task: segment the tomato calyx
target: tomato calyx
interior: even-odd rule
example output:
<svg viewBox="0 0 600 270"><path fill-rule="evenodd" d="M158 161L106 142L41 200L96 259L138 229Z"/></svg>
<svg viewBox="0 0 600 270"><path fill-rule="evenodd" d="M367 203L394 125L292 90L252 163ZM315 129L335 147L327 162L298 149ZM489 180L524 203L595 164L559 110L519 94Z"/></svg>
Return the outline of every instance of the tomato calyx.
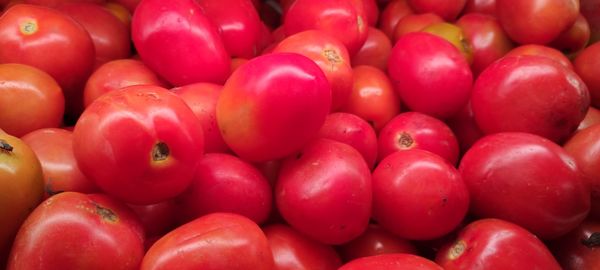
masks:
<svg viewBox="0 0 600 270"><path fill-rule="evenodd" d="M166 160L169 156L170 152L170 150L167 144L163 142L159 142L154 145L154 146L152 150L152 157L153 161L157 162L158 161L162 161Z"/></svg>
<svg viewBox="0 0 600 270"><path fill-rule="evenodd" d="M99 215L104 221L108 221L109 222L114 223L118 221L118 216L110 209L102 206L95 202L92 202L95 208L95 213Z"/></svg>
<svg viewBox="0 0 600 270"><path fill-rule="evenodd" d="M0 151L4 152L5 153L12 153L13 150L13 146L9 144L6 140L0 139Z"/></svg>
<svg viewBox="0 0 600 270"><path fill-rule="evenodd" d="M588 248L592 248L599 247L600 245L600 232L593 232L588 238L584 239L581 240L581 243Z"/></svg>

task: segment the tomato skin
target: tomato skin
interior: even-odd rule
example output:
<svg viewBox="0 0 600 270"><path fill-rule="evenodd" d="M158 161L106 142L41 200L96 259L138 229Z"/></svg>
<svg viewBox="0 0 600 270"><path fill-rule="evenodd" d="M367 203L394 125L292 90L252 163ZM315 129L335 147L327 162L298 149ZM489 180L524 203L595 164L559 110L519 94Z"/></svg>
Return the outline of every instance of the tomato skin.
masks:
<svg viewBox="0 0 600 270"><path fill-rule="evenodd" d="M272 160L287 156L297 151L310 140L315 137L330 110L331 102L331 91L327 79L321 70L313 61L306 57L295 53L275 53L256 57L237 69L226 82L217 103L217 123L225 141L236 154L247 161L256 162Z"/></svg>
<svg viewBox="0 0 600 270"><path fill-rule="evenodd" d="M446 21L454 21L461 12L466 4L467 0L408 0L408 2L413 9L418 13L434 13L441 17Z"/></svg>
<svg viewBox="0 0 600 270"><path fill-rule="evenodd" d="M576 132L578 132L593 125L600 124L600 110L590 106L587 113L586 114L585 118L581 121L578 127Z"/></svg>
<svg viewBox="0 0 600 270"><path fill-rule="evenodd" d="M457 227L465 216L469 207L469 193L458 171L449 163L442 158L428 151L416 149L410 149L393 153L380 162L373 172L373 217L382 227L403 238L414 240L431 240L442 236L450 232Z"/></svg>
<svg viewBox="0 0 600 270"><path fill-rule="evenodd" d="M527 45L522 45L514 48L507 52L504 57L524 55L534 55L546 57L558 62L565 67L569 69L573 70L573 65L567 56L560 51L554 48L542 45L534 44L525 44Z"/></svg>
<svg viewBox="0 0 600 270"><path fill-rule="evenodd" d="M455 270L462 269L466 270L495 269L514 269L557 270L561 268L548 249L536 236L518 225L499 219L482 219L473 222L461 230L456 241L440 250L434 260L446 270Z"/></svg>
<svg viewBox="0 0 600 270"><path fill-rule="evenodd" d="M37 207L27 219L20 229L10 255L8 269L68 269L79 266L83 269L138 269L144 253L143 241L144 235L142 227L134 213L125 205L110 197L100 194L93 194L87 195L75 192L64 192L49 198Z"/></svg>
<svg viewBox="0 0 600 270"><path fill-rule="evenodd" d="M382 228L381 226L374 224L370 224L366 231L358 237L340 247L339 251L344 261L348 262L358 258L384 254L403 253L417 255L418 252L414 244L407 240L399 237Z"/></svg>
<svg viewBox="0 0 600 270"><path fill-rule="evenodd" d="M597 234L600 233L600 221L588 219L580 224L578 227L566 235L549 243L551 249L555 257L560 263L564 270L595 269L600 265L600 249L598 249L598 245Z"/></svg>
<svg viewBox="0 0 600 270"><path fill-rule="evenodd" d="M0 114L0 128L4 129L9 134L20 137L32 131L43 128L59 127L62 123L65 103L65 99L61 88L53 78L45 72L37 68L27 65L10 63L8 64L0 64L0 91L2 94L0 97L0 107L3 108Z"/></svg>
<svg viewBox="0 0 600 270"><path fill-rule="evenodd" d="M387 63L391 52L392 46L391 40L385 35L385 33L378 29L373 27L369 27L366 41L357 53L352 57L351 61L353 68L362 65L368 65L376 67L384 71L387 69Z"/></svg>
<svg viewBox="0 0 600 270"><path fill-rule="evenodd" d="M399 94L400 98L411 110L428 114L437 118L448 118L457 113L466 105L470 97L473 78L469 65L463 55L451 44L442 38L428 33L414 32L402 36L393 47L388 66L388 72L396 90ZM447 64L439 65L440 60ZM433 95L437 98L432 99Z"/></svg>
<svg viewBox="0 0 600 270"><path fill-rule="evenodd" d="M410 14L414 13L407 0L394 0L387 3L381 13L379 24L379 29L386 34L389 39L392 40L394 34L394 30L401 19Z"/></svg>
<svg viewBox="0 0 600 270"><path fill-rule="evenodd" d="M565 67L558 62L546 57L538 56L525 55L502 58L491 65L482 72L475 82L471 99L471 103L476 122L483 132L487 134L502 132L527 132L539 135L556 142L561 143L574 132L586 113L590 103L590 98L585 84L575 72Z"/></svg>
<svg viewBox="0 0 600 270"><path fill-rule="evenodd" d="M18 138L0 131L0 141L9 145L13 150L0 150L0 186L3 195L0 198L0 235L0 266L5 266L14 238L21 225L34 208L43 200L44 188L42 169L40 163L32 149L24 142Z"/></svg>
<svg viewBox="0 0 600 270"><path fill-rule="evenodd" d="M102 4L106 2L106 0L24 0L21 2L28 4L45 6L50 7L57 7L63 4L65 4L77 2L85 2L98 4Z"/></svg>
<svg viewBox="0 0 600 270"><path fill-rule="evenodd" d="M414 32L418 32L422 30L430 25L444 22L444 20L439 16L433 13L418 13L414 14L409 14L404 17L399 21L394 29L392 39L394 45L400 37L408 33Z"/></svg>
<svg viewBox="0 0 600 270"><path fill-rule="evenodd" d="M171 84L178 86L199 82L223 83L230 73L230 58L216 28L202 10L200 5L194 0L177 1L143 0L138 5L132 19L132 38L136 49L144 63ZM190 47L189 44L197 44Z"/></svg>
<svg viewBox="0 0 600 270"><path fill-rule="evenodd" d="M550 44L552 47L564 52L564 53L569 54L576 53L585 48L588 44L591 35L590 26L586 18L580 13L579 13L574 23L567 30L563 32L554 40Z"/></svg>
<svg viewBox="0 0 600 270"><path fill-rule="evenodd" d="M495 17L496 15L496 0L467 0L463 11L463 14L474 13L480 13L490 15Z"/></svg>
<svg viewBox="0 0 600 270"><path fill-rule="evenodd" d="M597 75L597 70L600 69L600 42L595 42L597 43L592 44L580 52L573 62L575 70L580 77L587 86L590 94L591 100L591 104L597 108L600 108L600 76Z"/></svg>
<svg viewBox="0 0 600 270"><path fill-rule="evenodd" d="M280 214L294 228L304 234L320 242L327 244L341 244L347 242L363 233L367 228L371 214L372 197L371 176L368 166L358 151L346 144L327 139L317 139L306 146L299 154L288 157L283 162L275 188L275 201Z"/></svg>
<svg viewBox="0 0 600 270"><path fill-rule="evenodd" d="M269 242L274 258L276 269L281 270L337 270L341 263L339 256L334 249L330 246L320 243L305 236L286 225L278 224L273 224L263 228L263 230Z"/></svg>
<svg viewBox="0 0 600 270"><path fill-rule="evenodd" d="M215 213L203 216L181 226L168 233L152 245L145 255L140 269L144 270L153 269L192 269L215 270L227 269L232 270L244 270L248 269L263 270L275 270L272 253L266 236L254 222L240 215L227 213Z"/></svg>
<svg viewBox="0 0 600 270"><path fill-rule="evenodd" d="M460 111L460 112L449 119L446 122L450 128L451 128L457 139L459 144L460 152L459 156L461 156L478 140L485 135L478 126L475 120L470 102Z"/></svg>
<svg viewBox="0 0 600 270"><path fill-rule="evenodd" d="M486 136L475 143L464 155L458 168L469 189L471 197L471 212L478 217L500 218L521 226L543 239L551 239L566 234L584 220L590 209L590 191L581 175L575 160L558 145L542 137L533 134L514 132L505 132Z"/></svg>
<svg viewBox="0 0 600 270"><path fill-rule="evenodd" d="M338 269L341 270L361 270L365 269L374 270L402 270L406 269L417 270L442 270L443 268L431 261L422 257L410 254L382 254L384 255L379 255L361 258L349 262Z"/></svg>
<svg viewBox="0 0 600 270"><path fill-rule="evenodd" d="M81 171L98 185L104 191L128 203L139 204L149 204L156 203L180 194L190 183L195 169L203 152L204 145L202 127L192 111L179 96L161 87L148 85L136 85L113 91L100 97L87 107L75 126L73 134L73 150Z"/></svg>

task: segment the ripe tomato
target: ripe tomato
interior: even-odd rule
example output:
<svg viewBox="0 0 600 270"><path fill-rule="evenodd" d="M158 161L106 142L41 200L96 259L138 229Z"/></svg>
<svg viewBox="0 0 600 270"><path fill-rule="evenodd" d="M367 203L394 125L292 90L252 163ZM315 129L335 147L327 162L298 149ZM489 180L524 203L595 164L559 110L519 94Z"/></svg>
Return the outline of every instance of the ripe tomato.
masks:
<svg viewBox="0 0 600 270"><path fill-rule="evenodd" d="M475 13L480 13L490 15L495 17L496 15L496 0L467 0L463 11L463 14Z"/></svg>
<svg viewBox="0 0 600 270"><path fill-rule="evenodd" d="M306 57L295 53L275 53L256 57L237 69L226 82L219 98L216 111L218 125L225 141L232 150L243 159L254 162L272 160L287 156L297 151L316 135L330 110L331 102L331 90L327 79L321 70L313 61Z"/></svg>
<svg viewBox="0 0 600 270"><path fill-rule="evenodd" d="M294 228L306 235L320 242L328 244L341 244L349 241L363 233L366 229L371 215L371 203L372 199L371 182L371 176L369 168L359 152L349 145L328 139L318 139L308 144L299 154L288 157L283 163L275 188L275 199L278 210L285 220Z"/></svg>
<svg viewBox="0 0 600 270"><path fill-rule="evenodd" d="M0 189L3 193L0 197L0 234L0 266L5 266L7 258L9 252L15 236L19 228L23 222L35 207L42 201L44 192L44 184L41 165L35 154L28 145L18 138L5 133L0 133Z"/></svg>
<svg viewBox="0 0 600 270"><path fill-rule="evenodd" d="M451 128L457 139L459 144L460 152L459 156L464 153L478 140L485 135L480 129L475 121L470 101L460 112L449 119L446 122L450 128Z"/></svg>
<svg viewBox="0 0 600 270"><path fill-rule="evenodd" d="M22 0L23 3L37 5L52 7L57 7L63 4L71 3L76 2L85 2L89 3L102 4L106 2L106 0Z"/></svg>
<svg viewBox="0 0 600 270"><path fill-rule="evenodd" d="M548 46L533 44L525 44L527 45L522 45L512 49L505 54L504 57L524 55L534 55L546 57L558 62L565 67L572 70L574 65L570 62L572 61L560 51L554 48Z"/></svg>
<svg viewBox="0 0 600 270"><path fill-rule="evenodd" d="M443 270L443 268L428 259L418 256L410 254L382 254L384 255L379 255L361 258L348 262L337 270L362 270L366 269L371 270L403 270L407 269L416 270Z"/></svg>
<svg viewBox="0 0 600 270"><path fill-rule="evenodd" d="M387 69L387 64L392 47L391 40L385 34L385 33L378 29L373 27L369 27L368 32L367 38L365 42L358 52L352 57L351 61L353 68L362 65L368 65L376 67L384 71Z"/></svg>
<svg viewBox="0 0 600 270"><path fill-rule="evenodd" d="M550 44L551 46L564 52L568 54L575 53L586 47L590 39L591 32L590 30L590 26L586 18L582 15L578 13L577 18L573 24L569 28L569 29L563 32L554 40Z"/></svg>
<svg viewBox="0 0 600 270"><path fill-rule="evenodd" d="M436 262L447 270L470 269L520 269L543 270L557 270L561 269L559 265L545 245L534 235L521 227L507 221L496 219L482 219L473 222L461 230L456 241L440 250L436 257Z"/></svg>
<svg viewBox="0 0 600 270"><path fill-rule="evenodd" d="M158 240L153 238L157 237L159 238L168 232L174 229L177 225L176 214L178 210L178 207L174 200L166 200L155 204L143 205L128 205L134 212L139 219L143 227L146 236L145 247L149 247L148 242L154 240Z"/></svg>
<svg viewBox="0 0 600 270"><path fill-rule="evenodd" d="M551 239L566 234L584 220L590 209L590 192L581 175L575 160L558 145L542 137L528 133L506 132L486 136L475 143L464 155L459 165L459 169L471 196L471 210L474 215L481 217L500 218L521 226L543 239Z"/></svg>
<svg viewBox="0 0 600 270"><path fill-rule="evenodd" d="M597 108L600 108L600 76L597 75L597 72L600 68L600 41L591 45L580 52L577 57L573 60L575 70L581 78L588 88L590 94L591 100L591 104Z"/></svg>
<svg viewBox="0 0 600 270"><path fill-rule="evenodd" d="M413 13L413 11L409 4L407 0L394 0L387 3L381 13L379 24L379 28L382 32L386 34L389 39L392 40L394 31L399 21L406 16Z"/></svg>
<svg viewBox="0 0 600 270"><path fill-rule="evenodd" d="M215 213L206 215L181 226L166 234L152 245L145 255L140 269L145 270L152 269L156 270L163 269L190 269L219 270L223 269L234 270L275 270L272 253L267 238L259 227L249 219L237 214L223 213Z"/></svg>
<svg viewBox="0 0 600 270"><path fill-rule="evenodd" d="M598 248L600 245L600 222L592 220L586 220L575 229L568 234L550 243L550 247L554 255L561 265L564 270L595 269L600 265L600 249Z"/></svg>
<svg viewBox="0 0 600 270"><path fill-rule="evenodd" d="M408 0L408 2L413 9L418 13L435 13L446 21L454 21L461 12L466 4L467 0Z"/></svg>
<svg viewBox="0 0 600 270"><path fill-rule="evenodd" d="M593 125L600 124L600 110L590 106L587 113L586 114L585 118L581 121L577 129L577 132L589 127Z"/></svg>
<svg viewBox="0 0 600 270"><path fill-rule="evenodd" d="M415 14L409 14L402 18L397 24L393 31L392 40L394 45L400 37L408 33L421 31L423 29L432 24L445 22L440 16L433 13L417 13Z"/></svg>
<svg viewBox="0 0 600 270"><path fill-rule="evenodd" d="M591 188L592 201L596 202L600 202L600 125L595 125L578 132L565 143L564 146L565 151L575 159L580 170L584 175L587 182ZM600 209L594 209L599 205L595 204L592 204L592 212L596 213L600 213Z"/></svg>
<svg viewBox="0 0 600 270"><path fill-rule="evenodd" d="M62 124L65 102L64 96L61 88L53 78L45 72L37 68L28 65L18 64L0 64L0 93L0 107L2 110L0 113L0 127L6 132L14 136L22 136L32 131L42 128L58 127Z"/></svg>
<svg viewBox="0 0 600 270"><path fill-rule="evenodd" d="M386 230L380 226L375 224L370 224L366 231L358 237L347 243L340 246L339 251L344 261L348 262L358 258L384 254L403 253L417 255L418 252L414 244L407 240L399 237Z"/></svg>
<svg viewBox="0 0 600 270"><path fill-rule="evenodd" d="M203 152L204 144L201 124L191 110L179 96L161 87L148 85L139 85L122 88L101 96L88 106L75 125L73 136L73 150L81 171L98 185L104 191L128 203L139 204L147 204L156 203L175 196L182 192L191 182L193 174Z"/></svg>

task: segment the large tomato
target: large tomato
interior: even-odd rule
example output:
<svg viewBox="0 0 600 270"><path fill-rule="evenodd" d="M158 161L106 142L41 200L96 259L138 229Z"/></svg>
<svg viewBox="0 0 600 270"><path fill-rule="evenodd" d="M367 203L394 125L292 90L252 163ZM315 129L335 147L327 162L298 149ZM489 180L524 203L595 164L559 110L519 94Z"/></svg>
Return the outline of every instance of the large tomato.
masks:
<svg viewBox="0 0 600 270"><path fill-rule="evenodd" d="M202 128L195 115L180 97L164 88L148 85L139 85L122 88L105 94L88 106L75 126L73 136L73 150L81 171L106 192L129 203L145 204L156 203L175 196L182 192L191 182L194 171L202 155L204 147Z"/></svg>
<svg viewBox="0 0 600 270"><path fill-rule="evenodd" d="M590 94L591 100L591 104L596 107L600 109L600 76L597 75L597 72L600 67L600 42L597 42L582 50L574 60L574 66L575 70L580 77L587 86Z"/></svg>
<svg viewBox="0 0 600 270"><path fill-rule="evenodd" d="M95 194L87 195L75 192L64 192L51 197L38 206L25 221L18 233L11 251L8 265L8 269L14 270L21 269L71 269L75 267L83 269L138 269L144 253L144 233L140 222L132 211L125 204L105 195Z"/></svg>
<svg viewBox="0 0 600 270"><path fill-rule="evenodd" d="M306 57L295 53L275 53L256 57L237 69L226 82L219 98L216 110L217 122L224 140L235 153L244 159L251 161L266 161L284 157L297 151L316 135L323 124L331 106L331 90L327 79L321 70L313 61Z"/></svg>
<svg viewBox="0 0 600 270"><path fill-rule="evenodd" d="M0 222L0 260L0 266L4 266L14 238L20 226L34 208L42 201L44 192L42 169L40 164L34 152L22 140L2 132L0 132Z"/></svg>

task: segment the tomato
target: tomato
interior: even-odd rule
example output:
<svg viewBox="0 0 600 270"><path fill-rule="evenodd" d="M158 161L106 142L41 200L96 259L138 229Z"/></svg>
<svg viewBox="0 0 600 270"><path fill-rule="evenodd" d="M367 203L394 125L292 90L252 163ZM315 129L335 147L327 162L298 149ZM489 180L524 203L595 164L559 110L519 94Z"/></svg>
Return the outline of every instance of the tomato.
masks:
<svg viewBox="0 0 600 270"><path fill-rule="evenodd" d="M75 192L64 192L49 198L37 207L25 221L18 233L11 251L8 265L8 269L68 269L79 266L83 269L138 269L144 253L143 243L144 239L143 230L139 221L135 215L125 204L105 195L95 194L87 195Z"/></svg>
<svg viewBox="0 0 600 270"><path fill-rule="evenodd" d="M399 97L394 89L390 80L384 72L376 68L368 66L358 66L353 69L354 75L353 89L350 95L348 102L342 107L342 111L348 112L356 115L362 118L371 124L377 132L387 124L387 122L400 112L401 107Z"/></svg>
<svg viewBox="0 0 600 270"><path fill-rule="evenodd" d="M557 38L550 43L551 46L560 50L566 53L573 53L577 52L586 47L590 39L591 32L590 31L590 26L586 18L582 15L578 14L576 19L574 23L566 30L560 34Z"/></svg>
<svg viewBox="0 0 600 270"><path fill-rule="evenodd" d="M216 111L217 123L227 145L239 156L245 160L255 162L272 160L287 156L299 150L311 139L316 135L330 110L331 102L331 89L323 72L313 61L306 57L295 53L275 53L256 57L237 69L226 82L219 98Z"/></svg>
<svg viewBox="0 0 600 270"><path fill-rule="evenodd" d="M120 59L110 61L100 66L93 72L86 83L83 94L84 107L89 106L93 101L103 94L124 87L134 85L153 85L167 87L166 83L161 79L140 60L132 59Z"/></svg>
<svg viewBox="0 0 600 270"><path fill-rule="evenodd" d="M244 58L232 58L231 62L232 66L231 68L232 72L236 70L242 65L249 61L248 59Z"/></svg>
<svg viewBox="0 0 600 270"><path fill-rule="evenodd" d="M390 39L380 30L369 26L367 39L359 51L352 57L351 61L354 68L361 65L368 65L373 66L385 71L387 67L387 63L391 52L392 46Z"/></svg>
<svg viewBox="0 0 600 270"><path fill-rule="evenodd" d="M415 149L395 152L381 161L373 172L373 217L382 227L403 238L414 240L430 240L445 235L457 227L465 216L469 206L469 193L458 172L452 165L442 158L428 151Z"/></svg>
<svg viewBox="0 0 600 270"><path fill-rule="evenodd" d="M106 0L24 0L21 2L28 4L38 5L52 7L57 7L63 4L65 4L77 2L81 2L98 4L102 4L106 2Z"/></svg>
<svg viewBox="0 0 600 270"><path fill-rule="evenodd" d="M597 15L600 10L600 1L596 0L580 0L580 10L581 14L585 17L589 24L590 28L590 43L594 43L600 40L600 17Z"/></svg>
<svg viewBox="0 0 600 270"><path fill-rule="evenodd" d="M202 157L196 169L192 183L185 192L176 198L178 206L180 219L186 222L210 213L221 212L228 212L243 215L258 224L265 222L268 217L272 207L272 191L268 181L257 168L235 156L219 153L208 153Z"/></svg>
<svg viewBox="0 0 600 270"><path fill-rule="evenodd" d="M593 107L589 107L588 112L587 112L585 117L580 123L576 131L580 131L586 128L596 124L600 124L600 110L597 109Z"/></svg>
<svg viewBox="0 0 600 270"><path fill-rule="evenodd" d="M600 222L591 220L586 220L575 229L568 234L550 243L550 245L552 252L563 268L564 270L595 269L600 263L600 249L597 248L600 246L599 238L600 234Z"/></svg>
<svg viewBox="0 0 600 270"><path fill-rule="evenodd" d="M356 0L354 1L358 4L362 4L365 13L366 19L367 22L370 27L374 27L377 23L379 19L379 9L376 0Z"/></svg>
<svg viewBox="0 0 600 270"><path fill-rule="evenodd" d="M192 110L199 120L203 128L205 152L209 153L216 152L230 152L229 148L225 142L218 128L216 117L216 108L218 99L222 90L223 86L209 83L197 83L170 89L180 96Z"/></svg>
<svg viewBox="0 0 600 270"><path fill-rule="evenodd" d="M408 2L413 9L418 13L434 13L441 17L446 21L453 21L461 13L467 1L468 0L408 0Z"/></svg>
<svg viewBox="0 0 600 270"><path fill-rule="evenodd" d="M379 26L378 28L387 35L387 37L391 40L393 37L394 30L399 21L406 16L413 13L413 11L409 4L407 0L393 0L388 3L382 11L380 17Z"/></svg>
<svg viewBox="0 0 600 270"><path fill-rule="evenodd" d="M404 253L417 255L418 252L414 244L407 240L399 237L395 235L375 224L370 224L366 231L358 237L347 243L339 247L339 251L344 261L347 262L358 258L379 255L383 254Z"/></svg>
<svg viewBox="0 0 600 270"><path fill-rule="evenodd" d="M591 99L591 104L597 108L600 108L600 76L597 75L597 70L600 69L600 42L597 42L582 50L574 60L573 62L575 70L587 87L589 91Z"/></svg>
<svg viewBox="0 0 600 270"><path fill-rule="evenodd" d="M367 122L358 116L348 113L339 112L328 115L319 133L319 137L335 140L350 145L360 152L370 168L374 167L377 156L377 136L372 126Z"/></svg>
<svg viewBox="0 0 600 270"><path fill-rule="evenodd" d="M178 207L174 200L166 200L158 203L146 205L127 205L132 209L139 219L144 229L146 236L145 246L147 246L149 240L150 240L154 237L160 237L172 230L176 227L176 214L178 210Z"/></svg>
<svg viewBox="0 0 600 270"><path fill-rule="evenodd" d="M248 269L261 270L275 270L273 258L267 238L258 226L247 218L236 214L224 213L214 213L196 219L173 230L155 242L145 255L140 269L144 270L151 269L190 269L219 270L223 269L234 270L244 270Z"/></svg>
<svg viewBox="0 0 600 270"><path fill-rule="evenodd" d="M0 93L0 106L3 110L0 113L0 127L6 132L14 136L22 136L29 132L42 128L58 127L62 124L65 102L64 96L61 88L53 78L45 72L37 68L28 65L18 64L0 64Z"/></svg>
<svg viewBox="0 0 600 270"><path fill-rule="evenodd" d="M428 33L416 32L404 35L397 41L392 50L388 67L388 71L395 88L398 92L401 99L411 110L428 114L438 118L448 118L459 112L467 103L470 97L473 78L468 62L460 52L452 44L437 36Z"/></svg>
<svg viewBox="0 0 600 270"><path fill-rule="evenodd" d="M394 117L381 131L378 138L378 160L382 160L386 157L395 152L411 149L417 149L426 150L438 155L452 164L457 164L459 153L459 146L456 138L452 131L445 123L438 119L422 113L414 112L405 112Z"/></svg>
<svg viewBox="0 0 600 270"><path fill-rule="evenodd" d="M274 258L276 269L281 270L337 270L341 263L339 256L334 249L330 246L320 243L305 236L288 226L280 224L273 224L263 228L263 230L269 242Z"/></svg>
<svg viewBox="0 0 600 270"><path fill-rule="evenodd" d="M346 47L350 56L354 55L363 45L367 37L367 31L368 27L367 18L362 5L355 4L354 0L334 0L330 1L312 0L295 0L291 5L285 14L283 24L284 30L287 36L303 31L312 29L321 30L342 42Z"/></svg>
<svg viewBox="0 0 600 270"><path fill-rule="evenodd" d="M433 13L417 13L415 14L409 14L402 18L397 24L393 31L392 40L394 44L397 42L400 37L408 33L413 32L417 32L432 24L445 22L440 16Z"/></svg>
<svg viewBox="0 0 600 270"><path fill-rule="evenodd" d="M464 155L458 167L471 195L471 212L478 217L500 218L521 226L543 239L552 239L565 234L576 227L586 216L590 209L590 191L584 182L575 160L558 145L542 137L528 133L506 132L486 136L475 143Z"/></svg>
<svg viewBox="0 0 600 270"><path fill-rule="evenodd" d="M177 1L143 0L138 5L132 19L132 38L136 49L144 63L162 77L175 86L179 86L199 82L223 83L230 74L230 58L216 28L204 13L200 4L194 0Z"/></svg>
<svg viewBox="0 0 600 270"><path fill-rule="evenodd" d="M470 224L460 232L455 242L442 249L437 255L435 261L447 270L464 269L514 269L557 270L561 268L548 249L536 236L519 226L503 220L495 219L481 219Z"/></svg>
<svg viewBox="0 0 600 270"><path fill-rule="evenodd" d="M133 14L137 6L141 0L110 0L112 1L119 4L123 6L129 10L129 12ZM97 0L100 1L102 0Z"/></svg>
<svg viewBox="0 0 600 270"><path fill-rule="evenodd" d="M440 266L433 262L425 258L410 254L382 254L384 255L379 255L361 258L352 261L342 266L339 270L361 270L365 269L374 270L402 270L406 269L417 270L443 270Z"/></svg>
<svg viewBox="0 0 600 270"><path fill-rule="evenodd" d="M532 1L510 0L496 0L496 14L503 28L511 39L520 44L527 44L531 43L538 44L547 44L559 36L559 34L568 29L575 21L579 12L579 0L544 0Z"/></svg>
<svg viewBox="0 0 600 270"><path fill-rule="evenodd" d="M493 16L495 17L496 11L496 0L467 0L463 11L464 14L473 13L481 13Z"/></svg>
<svg viewBox="0 0 600 270"><path fill-rule="evenodd" d="M478 126L475 120L470 102L458 113L451 118L446 121L447 124L455 135L458 141L460 150L460 154L464 154L475 142L485 135Z"/></svg>
<svg viewBox="0 0 600 270"><path fill-rule="evenodd" d="M328 139L318 139L309 144L298 154L288 157L283 163L275 188L275 199L278 210L285 220L294 228L300 232L320 242L327 244L341 244L349 241L360 235L366 230L371 214L372 193L371 188L371 174L367 164L359 152L349 145Z"/></svg>
<svg viewBox="0 0 600 270"><path fill-rule="evenodd" d="M203 153L204 144L201 124L191 110L179 96L161 87L148 85L137 85L112 91L100 97L88 106L75 125L73 136L73 150L81 171L107 193L128 203L139 204L152 204L174 197L183 191L191 182L194 171Z"/></svg>
<svg viewBox="0 0 600 270"><path fill-rule="evenodd" d="M44 177L44 182L45 198L65 191L74 191L84 193L91 193L100 191L94 182L93 182L83 175L78 166L72 149L73 139L72 132L64 129L54 128L45 128L36 130L25 135L21 138L35 153L41 164Z"/></svg>
<svg viewBox="0 0 600 270"><path fill-rule="evenodd" d="M0 197L0 234L0 265L5 267L7 258L9 252L15 236L21 225L34 208L42 201L44 192L44 184L41 165L35 154L27 144L18 138L5 133L0 133L0 189L3 193Z"/></svg>
<svg viewBox="0 0 600 270"><path fill-rule="evenodd" d="M539 135L559 143L563 142L574 131L585 116L590 103L590 98L585 84L574 71L547 57L524 55L503 58L486 68L477 79L473 88L471 103L476 122L483 132L487 134L510 131L527 132Z"/></svg>
<svg viewBox="0 0 600 270"><path fill-rule="evenodd" d="M127 8L120 4L113 2L108 2L103 5L103 7L116 17L125 25L128 30L130 29L131 25L131 19L132 15L130 11Z"/></svg>
<svg viewBox="0 0 600 270"><path fill-rule="evenodd" d="M532 44L528 44L526 45L522 45L512 49L505 54L504 57L526 55L534 55L541 56L549 58L558 62L565 67L572 70L573 66L569 58L560 51L554 48L542 45Z"/></svg>
<svg viewBox="0 0 600 270"><path fill-rule="evenodd" d="M422 29L421 31L434 34L441 37L445 39L454 45L464 56L470 64L473 62L473 53L472 49L466 39L464 32L460 27L455 24L444 22L439 23L434 23Z"/></svg>

